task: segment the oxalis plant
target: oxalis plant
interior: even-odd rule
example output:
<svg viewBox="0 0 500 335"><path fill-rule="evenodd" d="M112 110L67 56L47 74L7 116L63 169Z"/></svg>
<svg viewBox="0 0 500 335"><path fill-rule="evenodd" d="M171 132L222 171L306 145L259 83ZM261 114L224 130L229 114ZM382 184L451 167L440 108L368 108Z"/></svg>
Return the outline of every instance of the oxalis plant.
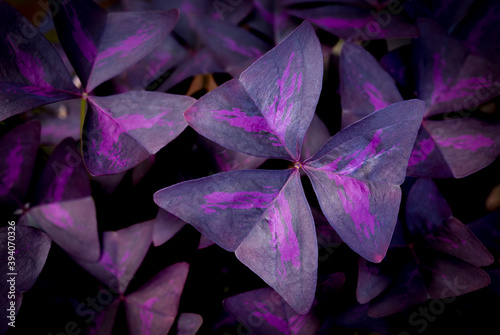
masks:
<svg viewBox="0 0 500 335"><path fill-rule="evenodd" d="M499 4L493 1L312 1L222 0L148 1L126 0L100 4L91 0L39 2L27 5L0 0L0 132L1 284L1 334L356 334L485 333L493 326L498 305L500 196L498 167L500 124L496 107L500 90L497 43Z"/></svg>

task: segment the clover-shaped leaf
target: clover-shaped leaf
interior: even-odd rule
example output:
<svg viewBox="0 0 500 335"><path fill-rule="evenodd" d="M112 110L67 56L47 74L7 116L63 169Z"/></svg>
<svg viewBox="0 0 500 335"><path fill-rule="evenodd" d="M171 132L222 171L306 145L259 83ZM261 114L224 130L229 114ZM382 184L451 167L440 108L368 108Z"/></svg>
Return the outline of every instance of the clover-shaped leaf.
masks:
<svg viewBox="0 0 500 335"><path fill-rule="evenodd" d="M185 115L188 122L195 130L221 145L247 154L269 158L283 158L294 162L294 168L285 171L243 170L218 174L197 180L184 182L159 191L155 195L155 202L161 207L196 227L199 231L228 251L235 251L237 257L272 287L298 312L304 314L309 310L314 297L318 251L313 220L300 180L299 170L303 168L311 180L324 213L341 238L353 249L368 259L378 262L384 257L395 225L401 194L399 186L404 179L407 161L422 117L423 103L419 101L410 101L392 105L373 114L336 135L312 157L304 161L301 158L301 148L306 132L313 117L321 86L322 62L319 43L310 24L306 22L297 28L289 37L243 72L239 79L234 79L207 94L186 111Z"/></svg>

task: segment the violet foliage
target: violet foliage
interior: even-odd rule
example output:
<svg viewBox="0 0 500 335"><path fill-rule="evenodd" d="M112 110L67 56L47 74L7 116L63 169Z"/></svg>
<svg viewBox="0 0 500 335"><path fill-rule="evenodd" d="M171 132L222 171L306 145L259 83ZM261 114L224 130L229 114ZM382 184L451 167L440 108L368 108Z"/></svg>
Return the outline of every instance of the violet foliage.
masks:
<svg viewBox="0 0 500 335"><path fill-rule="evenodd" d="M277 334L418 334L430 328L437 333L486 333L494 324L500 307L499 226L498 174L500 149L500 120L497 108L500 92L499 5L497 1L419 0L213 0L10 1L0 0L0 213L1 307L0 334L17 334Z"/></svg>

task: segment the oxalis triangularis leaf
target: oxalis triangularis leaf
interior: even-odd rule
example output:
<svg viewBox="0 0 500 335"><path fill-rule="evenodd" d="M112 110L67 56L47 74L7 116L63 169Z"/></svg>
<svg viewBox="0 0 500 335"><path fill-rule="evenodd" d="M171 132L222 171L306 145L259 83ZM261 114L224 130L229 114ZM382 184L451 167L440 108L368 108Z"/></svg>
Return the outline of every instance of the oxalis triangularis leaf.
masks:
<svg viewBox="0 0 500 335"><path fill-rule="evenodd" d="M382 63L403 86L410 86L410 70L413 70L415 90L418 97L426 102L426 109L423 122L410 158L407 175L417 177L446 178L462 178L477 172L492 163L500 154L499 136L500 124L497 120L485 118L476 110L480 105L493 99L500 94L500 83L498 79L500 67L484 58L474 55L459 41L447 33L434 21L427 19L419 19L417 23L421 36L412 42L412 63L406 65L398 49L382 57ZM379 85L379 79L386 76L384 70L374 65L371 69L366 68L360 71L367 81L366 85L374 85L371 100L379 104L389 96L397 98L398 93L395 85ZM352 47L348 57L355 63L359 64L367 61L373 64L377 62L366 51ZM343 76L345 86L356 84L357 79L349 78L348 72L354 72L350 63L344 61L345 66L339 70L347 74ZM353 113L347 110L350 116L344 117L344 124L369 113L374 109L360 109Z"/></svg>
<svg viewBox="0 0 500 335"><path fill-rule="evenodd" d="M0 101L2 105L0 116L1 120L43 105L67 99L82 98L88 106L83 127L82 138L83 142L82 151L85 164L91 175L115 174L132 168L159 150L182 132L187 125L182 114L195 100L190 97L153 92L137 91L104 97L89 95L97 86L120 73L144 57L164 40L172 30L179 17L179 10L108 13L91 0L62 2L53 18L60 41L83 86L82 92L76 88L58 53L39 31L20 14L4 1L0 1L0 7L3 17L0 27L0 51L2 66L0 74Z"/></svg>
<svg viewBox="0 0 500 335"><path fill-rule="evenodd" d="M250 155L269 158L279 158L291 161L294 166L287 170L243 170L227 172L177 184L158 191L153 198L159 206L192 225L202 233L226 250L235 252L236 257L276 290L295 311L304 315L310 308L314 297L317 278L318 249L313 219L300 180L300 170L305 171L311 181L325 216L343 240L355 251L370 261L379 262L383 259L390 241L396 221L401 197L400 185L404 180L407 163L424 112L424 102L416 100L401 102L380 110L345 129L333 137L313 156L304 160L300 158L303 139L314 114L322 83L323 61L319 42L311 25L306 21L281 43L254 63L240 75L239 79L233 79L205 95L185 112L186 120L198 133L223 146Z"/></svg>
<svg viewBox="0 0 500 335"><path fill-rule="evenodd" d="M430 299L444 299L462 295L489 285L490 279L487 273L479 268L492 264L494 258L467 226L452 216L451 209L431 179L422 178L416 181L408 194L405 213L406 229L401 225L397 226L387 257L381 264L370 263L360 258L357 290L356 295L360 303L369 303L368 314L374 317L386 316L401 311ZM442 300L448 303L452 300Z"/></svg>

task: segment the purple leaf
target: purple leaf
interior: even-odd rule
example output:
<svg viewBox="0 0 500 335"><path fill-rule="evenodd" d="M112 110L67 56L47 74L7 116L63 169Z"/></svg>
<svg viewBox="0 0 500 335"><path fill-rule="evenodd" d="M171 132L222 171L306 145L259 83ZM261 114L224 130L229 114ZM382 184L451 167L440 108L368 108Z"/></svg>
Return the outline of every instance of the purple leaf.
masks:
<svg viewBox="0 0 500 335"><path fill-rule="evenodd" d="M35 205L53 203L83 198L92 196L88 176L78 147L74 139L67 138L60 143L55 149L47 162L40 178L34 202Z"/></svg>
<svg viewBox="0 0 500 335"><path fill-rule="evenodd" d="M421 268L423 273L426 277L431 279L427 284L427 290L431 299L441 299L465 294L485 287L490 284L490 279L487 273L476 266L449 255L438 253L426 254L422 252L420 256L421 261L426 263L426 268Z"/></svg>
<svg viewBox="0 0 500 335"><path fill-rule="evenodd" d="M183 57L184 61L177 65L173 70L169 77L160 85L154 85L155 91L166 91L182 81L192 76L199 74L204 74L220 72L224 72L223 66L218 64L211 54L208 48L204 47L195 51L186 51L187 55Z"/></svg>
<svg viewBox="0 0 500 335"><path fill-rule="evenodd" d="M468 227L453 217L449 219L441 226L436 229L433 234L425 239L425 246L459 258L475 266L486 266L492 264L495 260L489 252Z"/></svg>
<svg viewBox="0 0 500 335"><path fill-rule="evenodd" d="M203 318L199 314L189 313L182 313L179 317L177 324L177 335L194 335L197 333L203 322Z"/></svg>
<svg viewBox="0 0 500 335"><path fill-rule="evenodd" d="M0 8L3 18L0 28L0 50L2 69L0 73L0 100L2 104L2 109L0 113L0 121L12 116L49 103L78 97L80 93L73 84L71 78L58 53L42 34L25 18L14 9L6 1L0 1Z"/></svg>
<svg viewBox="0 0 500 335"><path fill-rule="evenodd" d="M1 263L2 276L7 276L7 273L13 272L8 270L8 264L12 261L7 258L9 255L7 247L8 236L13 236L7 232L15 232L16 237L14 258L16 273L17 273L15 287L20 292L26 292L33 286L44 266L51 246L51 240L47 234L35 228L18 225L14 226L0 227L0 237L3 241L1 250L3 254ZM1 285L4 285L6 278Z"/></svg>
<svg viewBox="0 0 500 335"><path fill-rule="evenodd" d="M258 275L281 295L287 303L291 305L298 313L303 314L307 313L311 306L316 286L317 275L318 251L314 222L300 180L299 172L295 170L291 177L279 192L265 214L238 247L235 252L238 259Z"/></svg>
<svg viewBox="0 0 500 335"><path fill-rule="evenodd" d="M186 96L178 96L164 93L137 91L106 97L89 97L89 109L85 120L83 138L83 157L87 168L92 175L115 174L132 168L162 148L181 133L187 125L182 113L193 103L194 99Z"/></svg>
<svg viewBox="0 0 500 335"><path fill-rule="evenodd" d="M498 21L498 17L500 13L500 4L494 0L487 0L479 3L475 3L476 7L474 11L470 11L467 16L457 27L453 34L461 40L469 49L473 54L489 60L494 63L498 64L500 60L500 51L498 43L493 42L500 33L500 25Z"/></svg>
<svg viewBox="0 0 500 335"><path fill-rule="evenodd" d="M15 128L5 135L0 140L0 178L0 202L15 204L21 209L24 205L35 162L37 152L40 141L40 124L37 122L29 122Z"/></svg>
<svg viewBox="0 0 500 335"><path fill-rule="evenodd" d="M380 317L390 315L404 310L416 304L425 302L429 297L423 276L414 260L410 251L405 249L396 251L405 260L398 264L398 275L388 288L370 302L368 313L371 317Z"/></svg>
<svg viewBox="0 0 500 335"><path fill-rule="evenodd" d="M387 10L386 13L373 15L370 9L340 4L328 4L323 6L303 9L289 9L289 13L303 19L307 19L321 28L346 40L366 40L390 38L410 38L418 36L418 31L415 26L400 15L391 15Z"/></svg>
<svg viewBox="0 0 500 335"><path fill-rule="evenodd" d="M138 290L128 295L125 300L125 307L130 334L159 335L168 333L176 317L182 291L188 274L189 264L185 263L176 263L161 271Z"/></svg>
<svg viewBox="0 0 500 335"><path fill-rule="evenodd" d="M173 237L186 223L180 219L169 213L161 209L160 208L156 217L153 221L154 226L153 231L152 240L155 247L161 245Z"/></svg>
<svg viewBox="0 0 500 335"><path fill-rule="evenodd" d="M357 121L375 111L386 107L393 103L399 102L403 100L393 80L385 70L381 67L376 59L367 51L361 47L351 43L344 43L341 54L340 61L340 91L342 107L342 126L343 128Z"/></svg>
<svg viewBox="0 0 500 335"><path fill-rule="evenodd" d="M374 317L387 316L429 299L441 299L461 295L481 288L489 284L489 276L477 266L486 266L493 262L493 257L465 225L451 216L451 211L431 179L419 179L413 185L408 195L406 206L406 221L411 243L403 247L396 247L389 251L387 258L381 264L373 264L362 261L359 268L357 295L360 302L370 302L369 314ZM390 281L395 274L395 279Z"/></svg>
<svg viewBox="0 0 500 335"><path fill-rule="evenodd" d="M214 242L204 235L202 233L200 236L200 240L199 244L198 249L202 249L210 246L215 244L215 242Z"/></svg>
<svg viewBox="0 0 500 335"><path fill-rule="evenodd" d="M102 283L111 287L119 293L124 293L130 281L139 267L151 244L153 225L149 222L144 222L116 231L108 231L103 234L103 244L101 257L98 263L78 262L82 267L99 279Z"/></svg>
<svg viewBox="0 0 500 335"><path fill-rule="evenodd" d="M307 131L304 137L304 141L302 146L301 155L301 160L303 161L310 157L322 148L322 146L332 137L328 129L321 119L315 114Z"/></svg>
<svg viewBox="0 0 500 335"><path fill-rule="evenodd" d="M228 298L224 300L224 308L249 329L257 334L316 334L319 330L322 319L321 313L314 313L320 310L320 306L330 304L332 299L336 299L345 282L345 277L343 273L334 273L319 278L318 282L317 297L313 305L313 310L307 314L303 315L299 314L290 307L275 291L270 288L264 288L239 294Z"/></svg>
<svg viewBox="0 0 500 335"><path fill-rule="evenodd" d="M239 80L234 79L205 95L185 113L186 120L197 132L226 147L254 156L293 159L298 159L304 136L312 119L321 87L322 62L319 42L310 24L304 23L279 45L258 60L242 73Z"/></svg>
<svg viewBox="0 0 500 335"><path fill-rule="evenodd" d="M160 207L192 225L202 233L226 250L234 252L273 202L291 175L291 171L245 170L221 173L200 179L180 183L161 190L155 193L154 200Z"/></svg>
<svg viewBox="0 0 500 335"><path fill-rule="evenodd" d="M494 161L500 154L500 123L494 123L472 118L458 118L439 121L425 119L410 157L407 174L412 176L449 177L462 178L480 170Z"/></svg>
<svg viewBox="0 0 500 335"><path fill-rule="evenodd" d="M316 334L320 327L318 319L312 314L301 315L295 312L275 291L270 288L263 288L227 298L224 301L224 308L233 315L249 329L255 332L255 334L278 334L297 335Z"/></svg>
<svg viewBox="0 0 500 335"><path fill-rule="evenodd" d="M86 92L90 92L101 83L115 76L144 57L162 42L168 35L173 28L179 17L179 10L161 11L107 13L91 0L84 2L68 2L61 4L62 8L54 17L57 31L62 44L84 85Z"/></svg>
<svg viewBox="0 0 500 335"><path fill-rule="evenodd" d="M97 261L100 255L99 240L97 229L95 206L93 199L89 197L44 204L29 209L20 219L19 224L29 225L39 228L48 234L52 239L56 243L73 257L80 260L90 262Z"/></svg>
<svg viewBox="0 0 500 335"><path fill-rule="evenodd" d="M67 56L75 70L85 89L88 86L89 80L92 74L94 63L99 52L99 48L106 26L107 16L107 12L92 0L82 0L62 3L58 11L52 14L58 37Z"/></svg>
<svg viewBox="0 0 500 335"><path fill-rule="evenodd" d="M445 222L453 216L450 208L446 201L439 192L438 188L431 179L421 178L414 183L409 193L406 208L406 222L409 232L414 236L422 238L432 233Z"/></svg>
<svg viewBox="0 0 500 335"><path fill-rule="evenodd" d="M211 152L219 171L222 172L226 172L235 170L248 169L255 169L259 167L267 159L260 157L250 156L233 150L224 148L216 143L205 138L201 138Z"/></svg>
<svg viewBox="0 0 500 335"><path fill-rule="evenodd" d="M425 19L420 19L417 23L422 35L416 41L414 48L413 62L416 68L418 96L425 101L427 106L426 117L438 114L472 108L500 94L500 83L495 78L500 72L499 67L483 59L470 55L467 49L457 40L447 34L433 21Z"/></svg>
<svg viewBox="0 0 500 335"><path fill-rule="evenodd" d="M194 27L198 37L202 40L207 41L206 45L218 63L226 65L225 70L234 77L239 76L243 70L244 70L257 59L263 55L269 48L268 44L248 31L242 28L227 22L220 22L205 19L198 22Z"/></svg>
<svg viewBox="0 0 500 335"><path fill-rule="evenodd" d="M298 26L297 19L292 18L288 12L284 2L283 1L265 0L254 0L254 5L255 15L252 15L248 21L249 26L267 36L277 44L282 41Z"/></svg>
<svg viewBox="0 0 500 335"><path fill-rule="evenodd" d="M117 313L121 303L121 299L116 299L108 305L98 314L96 316L92 323L86 330L86 335L111 335L115 321Z"/></svg>
<svg viewBox="0 0 500 335"><path fill-rule="evenodd" d="M310 178L324 214L342 239L355 251L370 261L381 262L389 245L397 218L401 196L399 185L403 182L410 152L420 123L424 107L422 101L411 100L395 104L373 113L361 121L353 124L336 135L315 155L304 163L304 169Z"/></svg>
<svg viewBox="0 0 500 335"><path fill-rule="evenodd" d="M317 247L313 221L301 185L297 170L289 171L242 170L218 174L197 180L180 183L157 192L154 197L156 204L192 225L209 238L228 251L235 251L238 258L270 285L277 290L292 307L300 313L305 313L311 306L316 283Z"/></svg>
<svg viewBox="0 0 500 335"><path fill-rule="evenodd" d="M471 231L468 227L452 216L451 210L446 202L431 179L427 179L421 178L414 184L409 193L406 208L407 225L411 234L421 238L425 237L424 246L456 257L461 259L476 266L486 266L491 264L494 260L492 256Z"/></svg>
<svg viewBox="0 0 500 335"><path fill-rule="evenodd" d="M387 273L382 265L370 262L359 256L359 262L358 281L356 293L356 298L359 303L364 304L372 300L388 288L392 281L392 277L390 273Z"/></svg>

